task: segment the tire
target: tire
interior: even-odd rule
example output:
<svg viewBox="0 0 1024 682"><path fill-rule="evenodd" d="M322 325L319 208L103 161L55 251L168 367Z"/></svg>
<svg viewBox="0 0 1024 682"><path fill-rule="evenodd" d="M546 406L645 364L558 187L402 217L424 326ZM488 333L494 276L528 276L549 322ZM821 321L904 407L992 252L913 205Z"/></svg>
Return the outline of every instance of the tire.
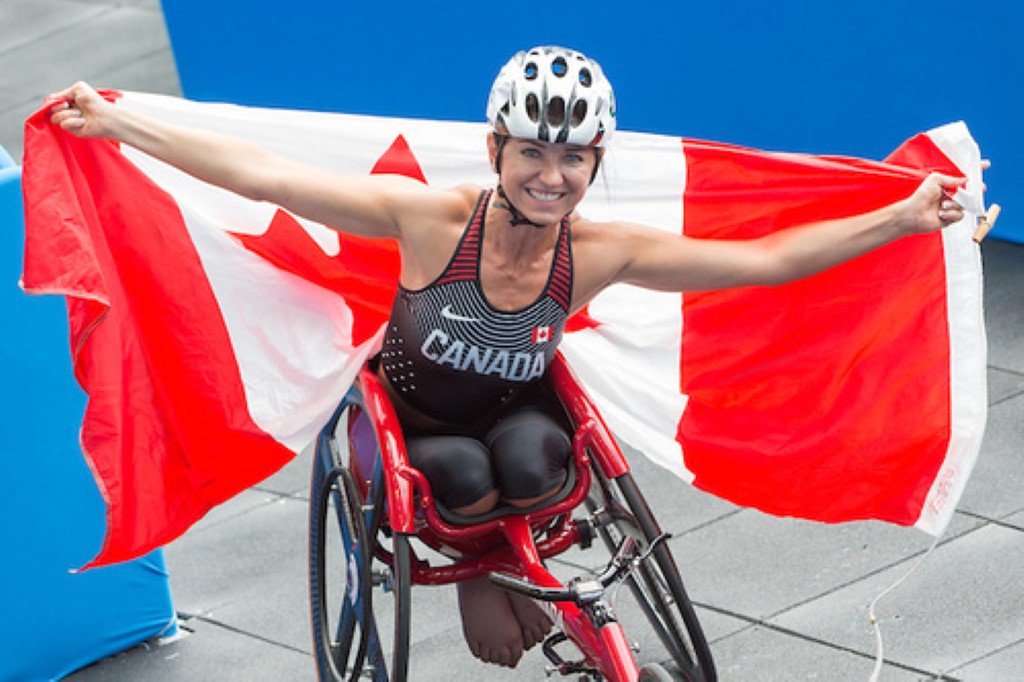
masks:
<svg viewBox="0 0 1024 682"><path fill-rule="evenodd" d="M647 663L639 669L638 682L675 682L675 678L662 666L656 663Z"/></svg>
<svg viewBox="0 0 1024 682"><path fill-rule="evenodd" d="M662 541L625 581L629 588L647 624L687 682L714 682L717 678L709 647L668 545ZM614 553L623 539L628 536L638 540L641 550L646 551L652 541L661 535L662 531L629 472L614 479L608 479L595 469L595 481L587 503L591 510L604 509L606 522L598 526L598 532L609 552ZM628 637L636 637L632 629L638 623L622 621Z"/></svg>
<svg viewBox="0 0 1024 682"><path fill-rule="evenodd" d="M377 681L404 682L408 677L411 610L410 552L408 536L396 534L388 541L384 536L385 521L383 490L371 488L370 499L364 502L347 466L347 445L323 434L319 441L314 459L311 487L309 532L309 588L315 659L319 679L330 682L358 679L365 674ZM375 554L388 557L388 564L376 562L383 570L375 570Z"/></svg>

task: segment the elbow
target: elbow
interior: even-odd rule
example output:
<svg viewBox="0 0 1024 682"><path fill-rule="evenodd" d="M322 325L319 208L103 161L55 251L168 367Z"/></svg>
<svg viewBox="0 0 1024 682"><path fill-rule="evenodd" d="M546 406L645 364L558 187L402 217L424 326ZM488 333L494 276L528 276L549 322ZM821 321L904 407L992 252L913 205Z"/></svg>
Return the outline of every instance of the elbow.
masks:
<svg viewBox="0 0 1024 682"><path fill-rule="evenodd" d="M249 155L244 162L237 163L233 166L230 189L245 198L256 201L263 201L280 205L287 200L289 185L285 179L286 175L276 157L262 150L258 150L253 154Z"/></svg>
<svg viewBox="0 0 1024 682"><path fill-rule="evenodd" d="M789 267L784 263L768 263L751 275L751 283L755 285L764 286L774 286L785 284L801 277L800 273Z"/></svg>
<svg viewBox="0 0 1024 682"><path fill-rule="evenodd" d="M787 283L800 277L793 264L779 248L759 248L752 252L750 256L739 270L738 279L746 286L774 286Z"/></svg>
<svg viewBox="0 0 1024 682"><path fill-rule="evenodd" d="M265 183L253 182L247 182L245 183L240 183L236 191L236 193L246 198L255 201L278 203L273 201L274 193Z"/></svg>
<svg viewBox="0 0 1024 682"><path fill-rule="evenodd" d="M279 204L283 202L283 189L280 182L276 182L272 179L262 174L250 174L236 179L233 191L241 196L251 200Z"/></svg>

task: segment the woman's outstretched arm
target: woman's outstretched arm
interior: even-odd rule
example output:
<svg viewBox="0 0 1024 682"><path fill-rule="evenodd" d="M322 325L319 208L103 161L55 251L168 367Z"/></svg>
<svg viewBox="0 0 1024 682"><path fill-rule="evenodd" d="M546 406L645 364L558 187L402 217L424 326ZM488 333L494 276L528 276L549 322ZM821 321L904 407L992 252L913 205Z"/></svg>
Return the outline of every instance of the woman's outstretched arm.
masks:
<svg viewBox="0 0 1024 682"><path fill-rule="evenodd" d="M308 219L349 232L372 237L400 237L402 227L414 213L420 222L429 217L432 202L444 202L444 195L413 180L399 176L343 176L280 156L247 141L223 134L161 121L108 101L87 84L80 82L50 97L56 102L50 109L52 122L73 135L89 138L107 138L126 144L163 161L201 180L252 199L270 202Z"/></svg>

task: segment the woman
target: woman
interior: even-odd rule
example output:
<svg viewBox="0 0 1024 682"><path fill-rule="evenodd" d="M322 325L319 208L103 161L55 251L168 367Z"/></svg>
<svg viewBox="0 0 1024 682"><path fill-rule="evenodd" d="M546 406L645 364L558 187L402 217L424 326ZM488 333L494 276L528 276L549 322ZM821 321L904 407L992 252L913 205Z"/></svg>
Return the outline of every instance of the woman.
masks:
<svg viewBox="0 0 1024 682"><path fill-rule="evenodd" d="M617 281L667 292L782 283L826 269L905 235L938 230L963 218L963 209L948 197L963 179L932 174L905 200L860 216L805 225L746 242L695 240L636 224L591 222L575 211L593 179L616 124L613 92L597 63L567 48L544 47L517 54L499 73L488 102L488 154L499 181L492 191L469 185L440 190L400 176L343 177L290 161L230 137L170 125L112 105L82 82L56 95L51 121L77 136L110 138L135 147L198 178L253 199L269 201L305 218L365 236L396 238L402 257L400 284L379 359L379 370L404 425L411 462L425 473L440 502L461 515L480 515L500 504L527 507L544 501L561 487L570 450L568 436L546 408L539 381L554 354L567 317ZM550 621L532 602L498 591L482 578L458 585L464 632L473 654L486 661L511 666L550 630Z"/></svg>

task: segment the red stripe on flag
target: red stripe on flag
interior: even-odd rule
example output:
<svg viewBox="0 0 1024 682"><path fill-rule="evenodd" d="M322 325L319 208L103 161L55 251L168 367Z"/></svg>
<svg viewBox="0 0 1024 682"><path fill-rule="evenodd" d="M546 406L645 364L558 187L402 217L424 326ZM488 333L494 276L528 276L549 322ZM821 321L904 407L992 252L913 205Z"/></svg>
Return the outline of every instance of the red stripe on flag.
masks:
<svg viewBox="0 0 1024 682"><path fill-rule="evenodd" d="M39 111L27 125L24 188L27 204L25 290L67 294L76 376L89 396L81 442L107 504L107 534L101 551L86 567L131 559L180 535L210 508L279 469L294 454L258 428L249 415L235 356L217 302L175 202L122 156L116 146L106 142L82 141L58 132Z"/></svg>
<svg viewBox="0 0 1024 682"><path fill-rule="evenodd" d="M780 287L758 287L685 295L680 388L690 397L677 434L697 486L736 502L775 514L831 521L879 518L901 524L913 524L949 443L934 436L949 432L949 350L942 243L938 234L904 239L818 275ZM857 214L889 204L913 192L923 173L858 160L766 154L729 146L687 142L688 183L685 198L685 234L698 237L751 238L804 221Z"/></svg>

